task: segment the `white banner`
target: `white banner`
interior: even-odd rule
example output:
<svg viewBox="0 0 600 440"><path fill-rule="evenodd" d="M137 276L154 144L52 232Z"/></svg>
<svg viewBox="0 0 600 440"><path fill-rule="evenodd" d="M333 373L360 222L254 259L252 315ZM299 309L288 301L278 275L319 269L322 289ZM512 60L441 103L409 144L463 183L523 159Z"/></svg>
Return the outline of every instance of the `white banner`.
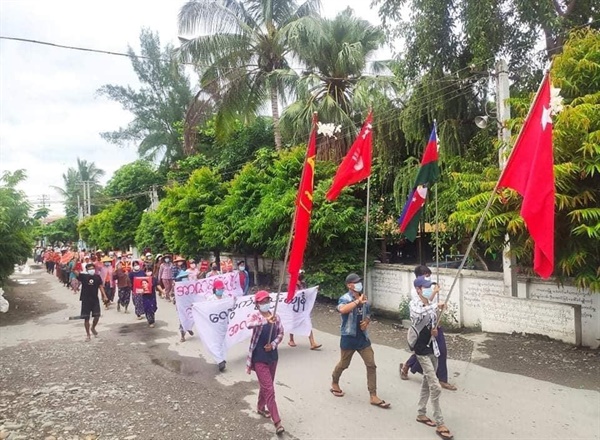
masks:
<svg viewBox="0 0 600 440"><path fill-rule="evenodd" d="M216 301L201 301L193 304L192 312L198 334L206 349L214 358L217 363L224 359L228 349L238 343L245 341L251 337L251 330L247 328L247 324L253 314L258 313L253 302L253 296L243 296ZM280 316L285 333L292 333L299 336L308 336L312 329L311 314L319 287L313 287L308 289L297 291L293 301L289 303L284 302L287 293L281 293L277 313ZM273 308L277 294L270 293Z"/></svg>
<svg viewBox="0 0 600 440"><path fill-rule="evenodd" d="M176 282L174 290L176 301L176 307L181 325L184 331L192 330L194 324L194 320L192 314L192 303L203 301L208 297L213 294L213 287L214 281L219 279L223 281L225 289L225 295L235 297L243 295L243 291L240 284L239 271L232 271L224 274L202 279L188 281Z"/></svg>

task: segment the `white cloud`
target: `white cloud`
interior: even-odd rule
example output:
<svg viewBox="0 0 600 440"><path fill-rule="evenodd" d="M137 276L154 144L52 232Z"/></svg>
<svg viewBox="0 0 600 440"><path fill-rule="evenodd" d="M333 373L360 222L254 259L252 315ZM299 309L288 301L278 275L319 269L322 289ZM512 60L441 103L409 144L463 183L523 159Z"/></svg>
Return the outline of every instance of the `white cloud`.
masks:
<svg viewBox="0 0 600 440"><path fill-rule="evenodd" d="M20 186L34 202L43 194L50 197L53 213L58 214L63 211L58 195L50 186L62 186L62 173L75 165L77 156L93 162L107 173L105 181L121 166L136 159L135 147L120 148L104 141L99 132L115 130L129 122L132 116L121 109L119 105L95 94L96 90L105 83L137 86L138 82L127 58L11 41L0 40L0 171L24 168L29 178ZM0 0L0 33L4 36L18 37L125 53L128 44L138 50L140 28L146 27L159 32L162 42L177 45L177 14L184 0L154 2L137 0L111 0L100 2L53 0ZM324 1L324 15L332 17L349 5L354 8L357 14L375 23L378 19L376 11L365 6L364 0Z"/></svg>

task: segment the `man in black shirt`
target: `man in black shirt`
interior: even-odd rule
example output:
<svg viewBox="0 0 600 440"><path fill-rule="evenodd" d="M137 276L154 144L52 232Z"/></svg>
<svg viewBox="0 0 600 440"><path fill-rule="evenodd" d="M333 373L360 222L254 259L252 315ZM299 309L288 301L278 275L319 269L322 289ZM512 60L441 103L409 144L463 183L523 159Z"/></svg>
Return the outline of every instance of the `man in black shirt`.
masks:
<svg viewBox="0 0 600 440"><path fill-rule="evenodd" d="M86 332L86 341L90 341L91 337L90 332L96 336L99 334L95 329L101 314L101 310L98 295L98 290L100 290L104 301L108 300L101 277L96 274L94 265L90 263L85 266L85 272L74 271L76 276L81 283L81 291L80 295L81 307L81 318L84 319L84 324ZM90 313L93 318L92 324L90 330Z"/></svg>

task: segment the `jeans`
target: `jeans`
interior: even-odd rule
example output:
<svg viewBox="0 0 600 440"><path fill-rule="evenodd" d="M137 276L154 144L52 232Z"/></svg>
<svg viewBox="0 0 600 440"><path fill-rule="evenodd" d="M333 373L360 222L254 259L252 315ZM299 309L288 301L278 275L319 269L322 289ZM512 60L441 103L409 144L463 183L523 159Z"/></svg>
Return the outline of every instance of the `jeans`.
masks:
<svg viewBox="0 0 600 440"><path fill-rule="evenodd" d="M341 350L341 357L332 374L332 381L334 384L338 384L343 371L349 367L352 358L355 352L358 352L362 358L367 370L367 380L368 390L371 395L376 395L376 366L374 358L374 352L371 346L370 346L360 350Z"/></svg>
<svg viewBox="0 0 600 440"><path fill-rule="evenodd" d="M428 399L430 400L433 407L433 416L435 423L439 426L444 424L443 416L441 410L439 400L442 390L440 383L436 375L437 366L438 362L436 357L432 354L427 355L417 355L417 358L423 370L423 378L418 406L418 416L426 416Z"/></svg>
<svg viewBox="0 0 600 440"><path fill-rule="evenodd" d="M253 364L260 386L258 398L258 410L264 410L265 405L269 412L270 412L273 423L277 424L281 421L277 406L275 399L275 395L274 382L277 365L277 362L267 363L257 362Z"/></svg>
<svg viewBox="0 0 600 440"><path fill-rule="evenodd" d="M440 382L448 382L447 355L447 348L444 333L442 328L438 326L438 335L436 338L438 346L440 352L440 356L438 357L437 376ZM413 354L406 363L406 368L409 368L413 374L418 373L424 373L419 362L417 359L416 355Z"/></svg>

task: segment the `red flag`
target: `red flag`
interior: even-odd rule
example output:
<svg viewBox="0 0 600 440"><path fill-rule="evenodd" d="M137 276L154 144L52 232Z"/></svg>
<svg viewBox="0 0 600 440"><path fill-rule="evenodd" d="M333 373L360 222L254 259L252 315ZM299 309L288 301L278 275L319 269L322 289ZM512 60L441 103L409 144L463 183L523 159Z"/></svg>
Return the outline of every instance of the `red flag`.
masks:
<svg viewBox="0 0 600 440"><path fill-rule="evenodd" d="M291 301L295 294L298 275L303 263L303 259L307 241L313 202L314 173L316 150L316 115L313 119L313 128L310 135L307 154L302 176L296 201L296 207L293 243L291 249L288 270L290 277L288 288L288 292L287 301Z"/></svg>
<svg viewBox="0 0 600 440"><path fill-rule="evenodd" d="M369 112L361 131L339 167L335 176L331 187L326 195L327 200L332 201L336 199L344 187L354 184L370 176L371 170L372 146L372 113Z"/></svg>
<svg viewBox="0 0 600 440"><path fill-rule="evenodd" d="M534 242L534 269L542 278L547 278L552 274L554 266L554 247L555 189L553 167L552 126L550 103L551 95L549 73L544 79L527 118L504 171L500 177L499 186L511 188L518 192L523 198L520 214L523 218Z"/></svg>

